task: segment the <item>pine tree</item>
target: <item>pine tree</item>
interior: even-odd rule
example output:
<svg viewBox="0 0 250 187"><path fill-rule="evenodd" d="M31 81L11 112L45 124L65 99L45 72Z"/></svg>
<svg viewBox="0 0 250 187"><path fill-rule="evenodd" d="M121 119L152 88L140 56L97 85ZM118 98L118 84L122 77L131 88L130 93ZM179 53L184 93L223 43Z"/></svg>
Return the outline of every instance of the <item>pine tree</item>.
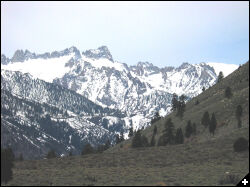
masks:
<svg viewBox="0 0 250 187"><path fill-rule="evenodd" d="M120 135L118 134L116 134L116 144L118 144L125 140L124 137L123 131L122 130Z"/></svg>
<svg viewBox="0 0 250 187"><path fill-rule="evenodd" d="M119 134L116 134L115 137L115 143L118 144L120 143L120 138Z"/></svg>
<svg viewBox="0 0 250 187"><path fill-rule="evenodd" d="M48 153L46 157L47 159L56 158L57 156L54 150L52 148Z"/></svg>
<svg viewBox="0 0 250 187"><path fill-rule="evenodd" d="M153 133L153 135L150 142L150 146L153 146L151 147L155 146L155 135Z"/></svg>
<svg viewBox="0 0 250 187"><path fill-rule="evenodd" d="M141 137L142 147L148 147L149 145L148 141L145 135L142 135Z"/></svg>
<svg viewBox="0 0 250 187"><path fill-rule="evenodd" d="M166 146L167 144L167 140L165 135L163 134L158 140L157 146Z"/></svg>
<svg viewBox="0 0 250 187"><path fill-rule="evenodd" d="M224 72L220 71L218 76L217 83L219 83L224 77L223 73Z"/></svg>
<svg viewBox="0 0 250 187"><path fill-rule="evenodd" d="M241 105L238 105L236 111L236 117L239 118L242 116L243 110Z"/></svg>
<svg viewBox="0 0 250 187"><path fill-rule="evenodd" d="M193 132L192 125L191 126L191 121L189 120L185 129L185 135L188 139L190 137Z"/></svg>
<svg viewBox="0 0 250 187"><path fill-rule="evenodd" d="M132 146L133 148L144 147L148 147L149 145L149 143L145 135L141 135L141 131L139 129L135 134L134 138L132 140Z"/></svg>
<svg viewBox="0 0 250 187"><path fill-rule="evenodd" d="M109 139L105 142L105 150L109 149L111 145L111 143Z"/></svg>
<svg viewBox="0 0 250 187"><path fill-rule="evenodd" d="M172 109L170 110L175 111L177 110L178 101L178 98L177 94L174 93L172 99Z"/></svg>
<svg viewBox="0 0 250 187"><path fill-rule="evenodd" d="M101 152L105 151L105 145L101 144L102 145L98 145L96 149L97 154L98 153L103 153Z"/></svg>
<svg viewBox="0 0 250 187"><path fill-rule="evenodd" d="M175 143L178 144L183 144L184 142L184 138L183 133L181 128L178 128L176 132Z"/></svg>
<svg viewBox="0 0 250 187"><path fill-rule="evenodd" d="M217 124L216 118L214 113L212 113L211 122L210 120L209 129L210 133L214 135L214 134Z"/></svg>
<svg viewBox="0 0 250 187"><path fill-rule="evenodd" d="M184 102L187 98L187 96L186 96L183 94L182 94L179 99L180 102Z"/></svg>
<svg viewBox="0 0 250 187"><path fill-rule="evenodd" d="M22 152L19 156L18 161L21 161L19 162L23 161L23 157Z"/></svg>
<svg viewBox="0 0 250 187"><path fill-rule="evenodd" d="M120 137L120 142L123 142L125 140L124 137L124 132L122 130Z"/></svg>
<svg viewBox="0 0 250 187"><path fill-rule="evenodd" d="M132 146L133 148L142 147L141 135L141 131L139 129L135 134L135 135L132 140Z"/></svg>
<svg viewBox="0 0 250 187"><path fill-rule="evenodd" d="M232 92L230 87L228 86L225 90L225 97L227 98L231 98L232 96Z"/></svg>
<svg viewBox="0 0 250 187"><path fill-rule="evenodd" d="M196 123L194 122L192 127L193 131L193 134L196 135Z"/></svg>
<svg viewBox="0 0 250 187"><path fill-rule="evenodd" d="M134 133L133 131L133 127L130 127L128 137L132 137Z"/></svg>
<svg viewBox="0 0 250 187"><path fill-rule="evenodd" d="M13 158L10 151L7 149L2 149L1 147L1 183L3 183L7 184L7 182L11 180L13 175L12 169L14 165L13 162Z"/></svg>
<svg viewBox="0 0 250 187"><path fill-rule="evenodd" d="M160 117L158 110L155 114L155 116L154 116L156 119Z"/></svg>
<svg viewBox="0 0 250 187"><path fill-rule="evenodd" d="M186 107L185 102L186 96L185 95L181 95L177 104L177 114L176 115L180 117L182 120L185 109L185 105Z"/></svg>
<svg viewBox="0 0 250 187"><path fill-rule="evenodd" d="M85 144L85 145L81 153L81 155L90 154L94 153L94 148L90 145L92 144L89 143Z"/></svg>
<svg viewBox="0 0 250 187"><path fill-rule="evenodd" d="M185 109L185 101L187 97L184 94L182 95L178 98L178 97L174 92L172 99L172 109L170 110L175 111L177 111L176 116L178 116L182 119Z"/></svg>
<svg viewBox="0 0 250 187"><path fill-rule="evenodd" d="M73 156L73 154L71 150L69 153L69 156Z"/></svg>
<svg viewBox="0 0 250 187"><path fill-rule="evenodd" d="M11 148L8 146L6 149L6 151L9 156L12 162L13 161L15 160L15 156Z"/></svg>
<svg viewBox="0 0 250 187"><path fill-rule="evenodd" d="M158 111L157 111L154 116L152 120L151 119L151 124L152 124L161 119L161 118Z"/></svg>
<svg viewBox="0 0 250 187"><path fill-rule="evenodd" d="M240 106L242 105L238 105L236 111L236 113L235 114L238 121L238 128L241 128L242 125L241 118L243 111L242 107Z"/></svg>
<svg viewBox="0 0 250 187"><path fill-rule="evenodd" d="M209 126L210 120L209 114L207 110L203 115L201 122L203 126L204 124L205 129L206 128Z"/></svg>
<svg viewBox="0 0 250 187"><path fill-rule="evenodd" d="M156 125L154 126L153 135L156 135L157 131L157 126Z"/></svg>
<svg viewBox="0 0 250 187"><path fill-rule="evenodd" d="M175 140L174 131L174 124L172 122L171 118L170 118L166 121L165 126L165 130L163 132L163 138L159 141L163 141L159 143L162 143L162 145L173 144L174 144Z"/></svg>

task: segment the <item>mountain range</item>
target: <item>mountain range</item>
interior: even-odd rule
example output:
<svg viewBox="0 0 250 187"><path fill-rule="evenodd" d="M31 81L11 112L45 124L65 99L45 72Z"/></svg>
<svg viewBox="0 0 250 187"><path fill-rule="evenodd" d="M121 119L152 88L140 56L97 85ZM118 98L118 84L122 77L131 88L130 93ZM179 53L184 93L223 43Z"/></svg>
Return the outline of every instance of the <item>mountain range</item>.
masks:
<svg viewBox="0 0 250 187"><path fill-rule="evenodd" d="M217 63L206 63L194 64L184 63L178 67L168 67L160 68L148 62L140 62L132 67L114 60L110 52L106 46L102 46L97 49L88 50L81 52L74 46L61 51L48 52L43 54L36 54L29 51L17 50L11 59L1 54L1 112L1 129L2 145L16 144L17 153L25 149L21 142L25 142L26 147L33 147L36 157L40 157L50 148L54 148L62 154L70 150L79 152L85 142L89 142L94 145L102 143L109 139L113 142L116 134L124 133L127 139L129 128L138 129L149 126L151 120L157 111L163 116L170 112L172 95L175 93L179 95L185 94L189 99L201 93L203 88L207 89L216 83L219 71L225 70L225 76L237 69L239 65L232 65Z"/></svg>

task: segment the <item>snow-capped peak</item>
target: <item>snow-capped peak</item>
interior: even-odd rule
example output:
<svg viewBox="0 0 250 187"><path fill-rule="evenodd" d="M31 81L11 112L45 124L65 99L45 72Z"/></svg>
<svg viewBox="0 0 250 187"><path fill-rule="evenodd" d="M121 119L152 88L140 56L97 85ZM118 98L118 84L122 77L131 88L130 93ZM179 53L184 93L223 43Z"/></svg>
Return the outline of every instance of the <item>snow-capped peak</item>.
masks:
<svg viewBox="0 0 250 187"><path fill-rule="evenodd" d="M153 64L146 61L147 62L139 62L138 61L137 66L144 67L148 67L153 66Z"/></svg>

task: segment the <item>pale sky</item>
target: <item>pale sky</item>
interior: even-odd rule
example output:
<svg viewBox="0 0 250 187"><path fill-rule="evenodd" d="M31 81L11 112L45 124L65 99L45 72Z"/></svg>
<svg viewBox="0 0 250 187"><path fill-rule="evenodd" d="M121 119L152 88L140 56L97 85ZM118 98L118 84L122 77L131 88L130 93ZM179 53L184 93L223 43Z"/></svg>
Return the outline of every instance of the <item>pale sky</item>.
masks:
<svg viewBox="0 0 250 187"><path fill-rule="evenodd" d="M147 61L160 67L171 66L178 66L184 62L188 62L193 64L203 62L218 62L234 64L242 64L249 60L249 2L232 1L226 2L154 2L156 1L148 2L5 2L1 1L1 53L11 58L17 49L27 49L33 52L38 53L51 52L57 50L59 51L72 46L76 46L81 52L90 49L98 48L99 46L106 45L110 50L114 60L132 65L136 64L139 61Z"/></svg>

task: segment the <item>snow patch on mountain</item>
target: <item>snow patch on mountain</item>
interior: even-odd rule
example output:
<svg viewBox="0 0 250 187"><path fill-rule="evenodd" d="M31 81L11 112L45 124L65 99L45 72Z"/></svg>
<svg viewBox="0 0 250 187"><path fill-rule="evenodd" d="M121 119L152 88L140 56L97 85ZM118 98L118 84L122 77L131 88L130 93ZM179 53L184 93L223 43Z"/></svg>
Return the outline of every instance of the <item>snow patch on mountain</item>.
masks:
<svg viewBox="0 0 250 187"><path fill-rule="evenodd" d="M234 71L239 67L239 65L233 64L218 63L216 62L207 62L209 63L205 63L207 64L212 67L213 67L218 77L220 71L222 71L224 75L224 77L228 76L230 74Z"/></svg>
<svg viewBox="0 0 250 187"><path fill-rule="evenodd" d="M85 56L82 56L82 61L85 61L90 63L93 67L101 69L102 67L113 68L120 71L125 71L124 65L118 62L113 62L108 59L103 58L97 59L89 58Z"/></svg>
<svg viewBox="0 0 250 187"><path fill-rule="evenodd" d="M66 56L62 56L57 58L45 59L41 58L37 59L29 59L22 62L11 63L6 65L2 65L0 69L4 69L14 71L19 71L23 73L28 73L32 74L33 77L41 79L51 83L56 78L60 78L66 73L70 70L70 67L65 67L65 63L66 63L75 55L72 53Z"/></svg>

